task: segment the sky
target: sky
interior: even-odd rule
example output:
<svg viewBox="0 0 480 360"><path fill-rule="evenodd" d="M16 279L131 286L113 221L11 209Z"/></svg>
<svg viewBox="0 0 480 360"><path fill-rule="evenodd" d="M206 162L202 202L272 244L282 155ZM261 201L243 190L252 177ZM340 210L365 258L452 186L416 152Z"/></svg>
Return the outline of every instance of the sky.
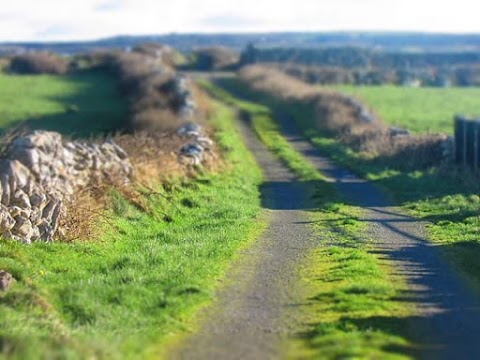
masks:
<svg viewBox="0 0 480 360"><path fill-rule="evenodd" d="M203 32L264 32L287 31L336 31L361 30L384 31L411 31L473 33L480 33L479 9L480 3L476 0L275 0L74 0L0 0L0 41L61 41L98 39L116 35L132 35Z"/></svg>

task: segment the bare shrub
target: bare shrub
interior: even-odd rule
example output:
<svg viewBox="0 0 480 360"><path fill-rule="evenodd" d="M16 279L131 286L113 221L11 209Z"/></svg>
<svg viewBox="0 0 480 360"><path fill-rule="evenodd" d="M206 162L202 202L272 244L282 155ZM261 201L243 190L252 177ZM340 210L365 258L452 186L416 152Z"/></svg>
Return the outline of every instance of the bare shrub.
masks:
<svg viewBox="0 0 480 360"><path fill-rule="evenodd" d="M310 106L314 109L315 127L336 137L341 143L345 144L356 151L364 153L366 157L378 160L397 168L408 169L417 169L440 164L443 160L442 146L447 138L443 135L405 136L394 136L375 113L371 121L365 121L359 113L363 108L359 101L344 95L312 86L292 77L273 67L255 65L244 68L240 73L241 79L249 84L251 88L283 101Z"/></svg>
<svg viewBox="0 0 480 360"><path fill-rule="evenodd" d="M68 205L68 211L61 221L62 225L59 229L57 236L62 242L71 242L83 239L93 239L98 237L100 233L102 224L110 221L105 212L105 205L107 198L107 188L98 186L90 186L79 193L72 199Z"/></svg>
<svg viewBox="0 0 480 360"><path fill-rule="evenodd" d="M169 48L153 45L146 45L131 52L110 52L96 55L102 58L101 63L119 79L121 91L130 101L131 120L129 130L133 131L140 130L169 131L182 125L185 121L179 113L185 101L184 94L193 95L195 102L199 99L200 103L195 103L195 121L202 122L203 117L208 113L207 101L202 96L202 91L191 84L187 89L178 90L178 76L170 66L164 64L163 56L159 56L159 52L168 50Z"/></svg>
<svg viewBox="0 0 480 360"><path fill-rule="evenodd" d="M161 60L163 64L173 69L175 66L182 65L185 61L185 57L179 52L175 49L167 45L162 44L158 43L144 43L134 47L133 52L147 55L151 57L155 57Z"/></svg>
<svg viewBox="0 0 480 360"><path fill-rule="evenodd" d="M21 74L64 74L68 72L69 68L69 61L66 59L61 57L57 54L46 52L35 52L16 56L12 58L9 69L11 72Z"/></svg>
<svg viewBox="0 0 480 360"><path fill-rule="evenodd" d="M229 69L233 68L238 65L240 59L240 55L236 52L230 49L224 47L218 46L214 46L216 47L200 48L194 51L195 61L194 67L199 70L220 70Z"/></svg>
<svg viewBox="0 0 480 360"><path fill-rule="evenodd" d="M255 65L244 68L240 72L240 78L247 82L252 88L258 91L262 91L280 98L285 101L299 102L305 104L309 104L315 109L316 115L316 124L319 129L326 130L337 135L359 135L365 132L369 133L385 131L385 127L378 117L374 116L371 122L364 121L360 119L358 107L354 106L352 99L336 92L317 88L290 76L279 70L272 67L267 67L259 65Z"/></svg>
<svg viewBox="0 0 480 360"><path fill-rule="evenodd" d="M3 72L9 68L10 64L10 59L6 57L0 57L0 73Z"/></svg>
<svg viewBox="0 0 480 360"><path fill-rule="evenodd" d="M175 131L165 132L154 132L150 131L138 131L132 134L122 135L116 136L114 140L120 146L129 154L131 160L135 165L135 181L140 184L154 186L160 182L181 176L192 177L197 175L196 170L189 166L180 162L178 150L184 145L190 141L188 138L178 136ZM209 170L214 171L221 166L221 160L213 156L208 158L204 164L205 168ZM215 145L211 154L218 153Z"/></svg>
<svg viewBox="0 0 480 360"><path fill-rule="evenodd" d="M247 82L256 90L264 91L269 93L273 93L285 100L297 100L308 101L314 98L317 94L317 90L311 86L286 74L279 70L268 66L254 65L252 66L247 66L240 71L240 78Z"/></svg>
<svg viewBox="0 0 480 360"><path fill-rule="evenodd" d="M132 125L135 130L140 131L152 130L155 131L172 131L177 129L184 123L179 120L177 116L168 109L147 108L142 111L137 112L132 119Z"/></svg>
<svg viewBox="0 0 480 360"><path fill-rule="evenodd" d="M127 95L136 94L142 86L145 87L145 82L152 76L163 73L169 73L170 71L164 67L160 59L154 58L138 53L111 52L113 53L103 54L103 65L116 76L117 76L120 82L122 92Z"/></svg>

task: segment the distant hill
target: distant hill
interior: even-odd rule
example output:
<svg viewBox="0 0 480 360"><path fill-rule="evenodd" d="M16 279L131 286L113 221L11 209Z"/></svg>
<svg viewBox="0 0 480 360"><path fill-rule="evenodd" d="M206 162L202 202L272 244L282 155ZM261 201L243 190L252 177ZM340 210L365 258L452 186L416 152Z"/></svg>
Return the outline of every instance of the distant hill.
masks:
<svg viewBox="0 0 480 360"><path fill-rule="evenodd" d="M93 41L75 42L48 42L0 43L0 53L8 53L20 51L25 49L49 50L64 53L77 53L94 49L125 48L132 47L144 42L158 42L172 46L182 51L188 52L199 47L223 46L238 50L245 48L246 44L253 43L256 47L265 48L285 47L292 48L345 47L349 46L354 47L372 48L387 51L406 51L411 52L480 51L480 34L453 34L374 32L338 32L318 33L313 32L309 33L269 33L235 34L179 34L136 36L120 36Z"/></svg>

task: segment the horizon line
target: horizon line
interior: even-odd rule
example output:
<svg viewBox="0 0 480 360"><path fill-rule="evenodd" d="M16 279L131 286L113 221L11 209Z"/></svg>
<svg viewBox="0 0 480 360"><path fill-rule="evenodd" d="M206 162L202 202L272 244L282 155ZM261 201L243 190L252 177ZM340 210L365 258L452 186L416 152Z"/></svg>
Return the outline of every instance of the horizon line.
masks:
<svg viewBox="0 0 480 360"><path fill-rule="evenodd" d="M418 30L378 30L374 29L366 30L357 30L353 29L351 30L293 30L280 31L276 30L270 31L212 31L182 32L173 31L168 32L137 34L124 34L120 33L102 37L77 39L40 40L33 39L31 40L4 40L0 39L0 44L5 45L9 44L14 45L18 44L41 43L47 44L70 43L80 43L99 42L116 38L154 37L181 36L211 36L215 35L226 36L270 35L275 35L314 34L369 34L402 35L424 35L447 36L480 36L480 32L460 31L454 31Z"/></svg>

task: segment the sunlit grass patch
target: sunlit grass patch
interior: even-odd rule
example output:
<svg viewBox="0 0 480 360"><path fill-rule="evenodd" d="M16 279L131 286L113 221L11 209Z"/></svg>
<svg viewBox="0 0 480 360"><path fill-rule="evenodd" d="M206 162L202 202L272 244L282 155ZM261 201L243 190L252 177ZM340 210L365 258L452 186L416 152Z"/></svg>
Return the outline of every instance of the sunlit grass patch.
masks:
<svg viewBox="0 0 480 360"><path fill-rule="evenodd" d="M23 124L27 121L30 128L57 131L67 135L89 136L118 131L124 127L128 114L127 103L119 92L115 79L107 74L99 71L85 71L69 75L10 75L0 74L0 128L2 129Z"/></svg>
<svg viewBox="0 0 480 360"><path fill-rule="evenodd" d="M310 358L327 359L352 358L383 358L394 359L408 358L413 349L408 339L409 333L409 316L416 314L412 304L398 300L401 294L407 290L407 284L398 276L392 275L388 262L382 262L371 251L375 246L367 236L359 237L359 234L366 234L366 224L355 219L360 215L360 209L339 203L335 203L312 214L316 232L321 239L321 246L313 252L301 271L312 296L307 307L312 325L311 331L299 337L300 347Z"/></svg>

